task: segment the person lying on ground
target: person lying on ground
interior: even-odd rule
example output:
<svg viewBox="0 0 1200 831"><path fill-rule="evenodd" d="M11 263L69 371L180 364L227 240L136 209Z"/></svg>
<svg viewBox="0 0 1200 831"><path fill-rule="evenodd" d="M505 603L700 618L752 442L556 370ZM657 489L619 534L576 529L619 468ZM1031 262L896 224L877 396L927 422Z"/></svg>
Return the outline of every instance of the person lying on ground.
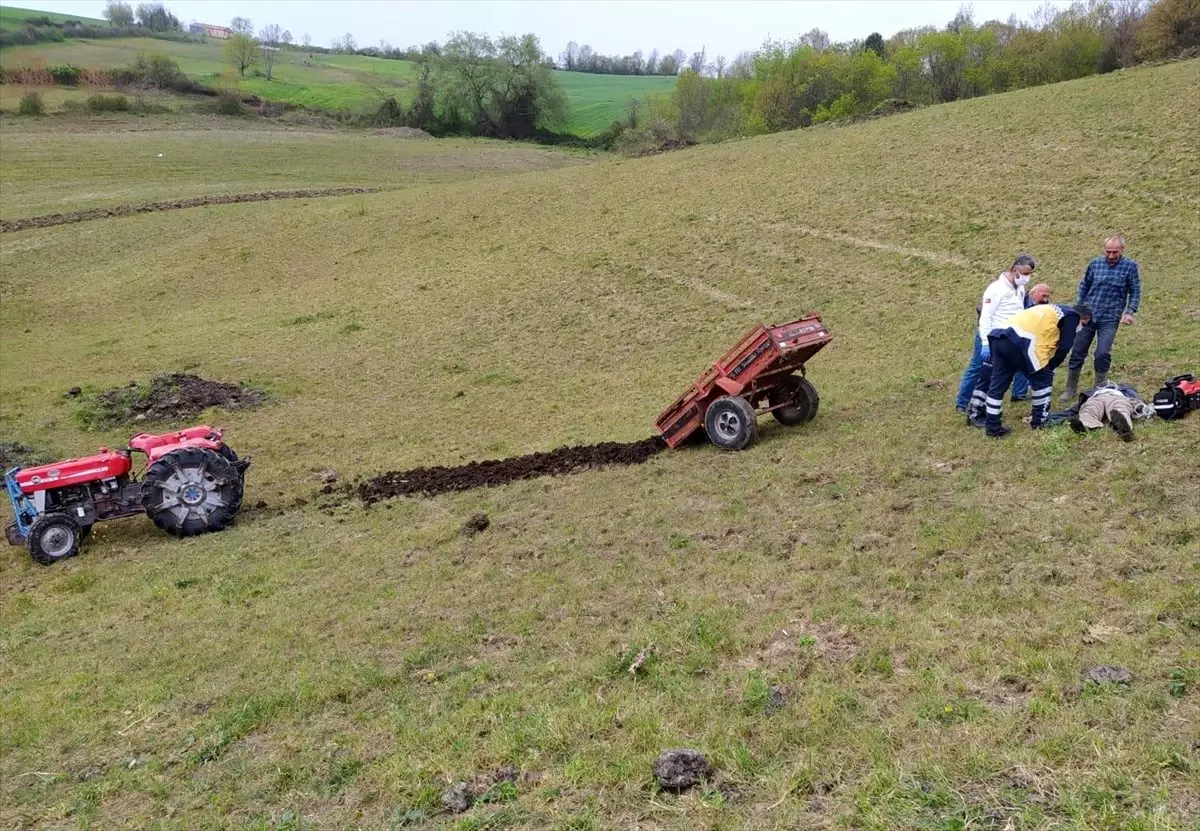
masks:
<svg viewBox="0 0 1200 831"><path fill-rule="evenodd" d="M1084 433L1102 428L1105 423L1109 424L1126 443L1134 439L1133 429L1134 411L1133 402L1114 385L1107 385L1093 390L1079 407L1079 413L1068 422L1076 433Z"/></svg>
<svg viewBox="0 0 1200 831"><path fill-rule="evenodd" d="M1009 270L1001 274L986 288L981 301L981 311L977 328L977 335L981 344L980 351L981 362L974 389L967 407L968 424L983 426L985 404L992 368L988 338L990 331L1004 327L1012 316L1026 308L1026 295L1025 288L1036 266L1035 260L1028 253L1018 256ZM1024 397L1026 383L1023 378L1012 395L1019 400Z"/></svg>
<svg viewBox="0 0 1200 831"><path fill-rule="evenodd" d="M1071 307L1055 304L1033 306L1012 316L1005 327L990 331L988 339L993 365L985 403L986 411L985 427L988 437L1003 437L1012 431L1002 423L1003 398L1016 372L1023 371L1029 376L1032 395L1032 413L1030 426L1035 429L1042 427L1049 411L1054 369L1065 359L1071 348L1074 334L1080 326L1091 322L1093 312L1086 306Z"/></svg>

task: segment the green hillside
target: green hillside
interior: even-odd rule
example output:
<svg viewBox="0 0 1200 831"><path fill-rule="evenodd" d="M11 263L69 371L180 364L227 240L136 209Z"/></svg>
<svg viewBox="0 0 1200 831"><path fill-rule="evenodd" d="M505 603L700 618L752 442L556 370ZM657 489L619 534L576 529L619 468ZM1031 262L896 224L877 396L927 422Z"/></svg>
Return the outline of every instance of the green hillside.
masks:
<svg viewBox="0 0 1200 831"><path fill-rule="evenodd" d="M357 110L377 106L385 95L394 95L404 104L415 94L415 71L412 63L355 55L309 54L300 50L284 50L270 82L261 76L238 79L239 87L264 99L329 110ZM162 53L177 61L185 73L200 82L212 83L220 73L229 71L220 42L189 43L136 38L37 44L0 49L0 64L8 69L42 59L48 64L69 63L84 68L109 68L131 64L139 51ZM554 77L561 83L568 102L568 120L555 128L581 136L592 136L607 129L614 121L627 116L631 99L644 99L647 94L670 92L674 78L613 76L556 71Z"/></svg>
<svg viewBox="0 0 1200 831"><path fill-rule="evenodd" d="M37 11L9 6L0 6L0 29L16 30L21 28L28 20L36 18L47 18L53 22L60 23L73 20L92 25L107 25L106 21L79 15Z"/></svg>
<svg viewBox="0 0 1200 831"><path fill-rule="evenodd" d="M1033 252L1056 300L1067 301L1105 234L1123 232L1145 278L1142 312L1117 338L1112 375L1148 396L1170 375L1200 370L1195 252L1200 216L1200 61L1193 60L937 106L847 127L824 126L637 159L571 157L515 143L422 141L180 117L70 123L6 117L0 125L0 217L188 195L378 182L396 189L371 195L210 206L0 234L0 439L57 459L190 422L139 422L87 432L97 392L176 371L265 389L264 407L200 413L251 459L244 514L225 532L177 541L140 516L97 527L79 556L46 569L15 547L0 552L0 826L19 828L751 829L1193 831L1200 804L1200 514L1200 418L1137 425L1136 441L1023 426L1029 404L1007 405L1010 438L990 441L953 411L954 387L970 353L974 307L984 286L1021 251ZM835 338L806 368L822 399L816 421L790 429L762 420L759 444L734 454L699 443L629 466L365 506L346 487L379 473L650 436L656 414L757 320L782 321L816 310ZM658 789L650 766L662 749L700 750L718 771L705 785L678 794ZM457 781L475 789L475 805L451 814L441 797ZM1127 668L1127 685L1084 680L1093 665Z"/></svg>

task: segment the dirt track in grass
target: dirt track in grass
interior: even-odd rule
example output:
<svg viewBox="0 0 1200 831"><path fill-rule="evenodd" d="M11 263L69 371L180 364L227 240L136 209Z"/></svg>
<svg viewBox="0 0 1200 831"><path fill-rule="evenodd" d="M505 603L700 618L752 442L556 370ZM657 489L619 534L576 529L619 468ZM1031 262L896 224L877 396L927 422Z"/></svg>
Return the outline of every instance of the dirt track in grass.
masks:
<svg viewBox="0 0 1200 831"><path fill-rule="evenodd" d="M502 459L470 463L453 467L436 466L386 473L358 486L357 491L361 499L368 504L399 496L419 494L428 495L499 485L518 480L569 474L582 470L612 466L641 464L667 447L660 437L651 438L629 443L605 442L592 445L564 447L549 451Z"/></svg>
<svg viewBox="0 0 1200 831"><path fill-rule="evenodd" d="M338 188L304 189L207 196L176 200L152 202L45 215L13 220L0 220L0 233L28 230L115 217L206 206L278 200L353 195L379 192L384 188L364 187L342 187Z"/></svg>

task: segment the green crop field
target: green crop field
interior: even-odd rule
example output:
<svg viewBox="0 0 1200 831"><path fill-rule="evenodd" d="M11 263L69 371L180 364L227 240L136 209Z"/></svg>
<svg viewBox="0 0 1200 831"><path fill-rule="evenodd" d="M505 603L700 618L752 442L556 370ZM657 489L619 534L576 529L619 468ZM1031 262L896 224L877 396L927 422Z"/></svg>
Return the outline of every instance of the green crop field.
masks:
<svg viewBox="0 0 1200 831"><path fill-rule="evenodd" d="M595 135L608 129L615 121L628 119L631 100L645 101L648 96L669 94L675 85L675 78L662 76L623 76L601 75L557 70L552 74L564 89L569 105L567 124L557 126L561 131L583 136Z"/></svg>
<svg viewBox="0 0 1200 831"><path fill-rule="evenodd" d="M373 195L212 206L0 234L0 438L60 459L189 422L144 422L86 431L95 392L174 371L255 385L268 394L261 408L202 412L251 464L244 512L226 532L177 541L141 517L98 526L77 558L41 568L18 547L0 551L0 826L19 828L753 829L1194 831L1200 811L1200 478L1200 417L1138 426L1135 441L1023 427L1029 404L1008 406L1012 437L990 441L953 412L953 391L970 351L973 309L985 284L1025 249L1039 257L1038 275L1066 302L1104 235L1121 230L1144 273L1143 311L1117 338L1112 375L1149 397L1167 376L1200 369L1195 257L1200 216L1200 60L939 106L848 127L825 126L638 159L574 157L514 144L420 141L175 116L88 123L6 117L0 123L0 217L189 194L373 182L396 188ZM823 400L815 422L785 429L764 418L758 445L736 454L700 442L641 464L365 507L342 487L378 473L649 436L656 414L756 320L781 321L816 309L835 336L807 369ZM658 789L650 768L659 751L681 746L705 753L718 774L680 795ZM442 808L441 794L457 781L479 782L477 803L459 815ZM1091 664L1126 667L1129 684L1083 682ZM459 530L479 510L491 520L480 534Z"/></svg>
<svg viewBox="0 0 1200 831"><path fill-rule="evenodd" d="M272 81L258 74L236 80L240 88L268 100L333 111L368 109L379 104L385 96L394 95L402 103L408 103L415 94L415 69L411 62L352 55L311 54L298 50L281 51ZM221 41L190 43L138 38L108 40L72 41L3 48L0 52L0 64L9 69L41 60L49 64L70 63L83 68L110 68L131 64L140 51L165 54L177 61L186 74L204 83L213 83L220 74L231 70L224 60ZM557 130L587 137L606 130L614 121L628 116L630 101L658 93L668 93L674 85L674 78L614 76L555 71L554 75L563 88L569 105L565 123L552 125Z"/></svg>

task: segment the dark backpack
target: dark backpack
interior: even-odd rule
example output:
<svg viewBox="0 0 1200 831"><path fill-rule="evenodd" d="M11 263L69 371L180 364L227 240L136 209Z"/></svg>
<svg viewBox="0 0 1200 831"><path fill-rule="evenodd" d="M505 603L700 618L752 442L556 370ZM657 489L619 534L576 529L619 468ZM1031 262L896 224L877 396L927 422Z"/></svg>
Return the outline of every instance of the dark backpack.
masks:
<svg viewBox="0 0 1200 831"><path fill-rule="evenodd" d="M1200 382L1195 381L1191 374L1175 376L1166 382L1162 388L1153 396L1153 406L1157 415L1166 420L1180 419L1193 409L1200 409Z"/></svg>

